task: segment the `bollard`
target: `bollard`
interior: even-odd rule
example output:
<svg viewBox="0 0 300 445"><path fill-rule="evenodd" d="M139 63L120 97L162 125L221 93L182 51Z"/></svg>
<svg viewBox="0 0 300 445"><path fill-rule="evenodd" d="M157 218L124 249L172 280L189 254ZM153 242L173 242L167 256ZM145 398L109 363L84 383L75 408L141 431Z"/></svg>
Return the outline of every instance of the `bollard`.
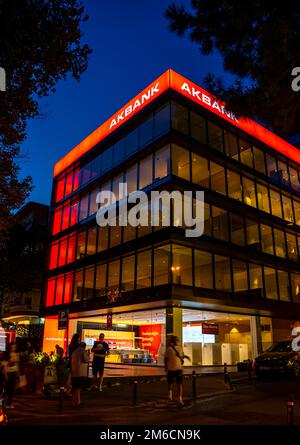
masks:
<svg viewBox="0 0 300 445"><path fill-rule="evenodd" d="M133 406L136 406L137 398L137 386L138 382L136 381L134 381L133 384Z"/></svg>
<svg viewBox="0 0 300 445"><path fill-rule="evenodd" d="M294 396L295 395L291 394L289 395L289 399L287 403L287 424L289 425L293 425L294 423Z"/></svg>
<svg viewBox="0 0 300 445"><path fill-rule="evenodd" d="M63 412L63 408L64 392L64 387L60 387L59 400L59 413L62 413Z"/></svg>
<svg viewBox="0 0 300 445"><path fill-rule="evenodd" d="M196 378L197 378L195 370L192 373L192 387L193 399L196 399Z"/></svg>
<svg viewBox="0 0 300 445"><path fill-rule="evenodd" d="M224 363L224 383L227 384L228 373L227 370L227 365L228 364Z"/></svg>
<svg viewBox="0 0 300 445"><path fill-rule="evenodd" d="M250 359L248 359L248 380L251 380L252 378L252 363Z"/></svg>

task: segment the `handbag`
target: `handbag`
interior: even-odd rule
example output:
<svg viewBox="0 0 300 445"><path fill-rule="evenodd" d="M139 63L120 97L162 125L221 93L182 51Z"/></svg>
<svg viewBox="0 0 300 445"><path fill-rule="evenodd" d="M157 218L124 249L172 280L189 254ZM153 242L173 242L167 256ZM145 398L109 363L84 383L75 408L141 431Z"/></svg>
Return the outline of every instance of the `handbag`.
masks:
<svg viewBox="0 0 300 445"><path fill-rule="evenodd" d="M181 357L176 348L172 345L171 346L171 347L174 351L176 355L180 360L182 365L184 364L184 360L183 357Z"/></svg>

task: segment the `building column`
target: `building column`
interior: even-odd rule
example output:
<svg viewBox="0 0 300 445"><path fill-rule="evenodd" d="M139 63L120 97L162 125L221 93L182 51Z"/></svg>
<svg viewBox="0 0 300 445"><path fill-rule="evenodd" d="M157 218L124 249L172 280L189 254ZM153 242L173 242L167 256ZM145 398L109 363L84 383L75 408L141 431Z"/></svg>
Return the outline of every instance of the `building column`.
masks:
<svg viewBox="0 0 300 445"><path fill-rule="evenodd" d="M261 332L260 317L258 316L251 316L250 319L250 328L252 344L252 359L253 359L259 355L262 351L262 337Z"/></svg>
<svg viewBox="0 0 300 445"><path fill-rule="evenodd" d="M181 308L173 307L169 307L167 308L166 309L166 343L168 346L168 340L171 335L175 335L179 338L179 342L182 343L182 310Z"/></svg>

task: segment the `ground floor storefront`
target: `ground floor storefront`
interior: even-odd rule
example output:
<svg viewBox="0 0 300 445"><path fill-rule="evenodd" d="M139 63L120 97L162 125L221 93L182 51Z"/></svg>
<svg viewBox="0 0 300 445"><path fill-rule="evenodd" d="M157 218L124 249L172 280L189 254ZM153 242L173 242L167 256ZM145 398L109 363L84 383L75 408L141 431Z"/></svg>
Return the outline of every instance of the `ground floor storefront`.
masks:
<svg viewBox="0 0 300 445"><path fill-rule="evenodd" d="M107 363L124 364L163 365L166 346L170 335L177 335L182 343L185 354L189 356L191 360L185 360L185 366L216 366L224 364L233 365L254 358L261 352L265 351L274 343L284 340L292 339L292 329L300 320L285 319L228 312L223 312L172 306L148 310L139 310L128 312L110 312L98 310L91 313L70 314L65 328L59 329L57 315L45 317L45 324L43 342L43 351L49 353L54 350L57 344L65 349L75 331L79 333L81 338L86 343L88 351L92 348L94 341L98 339L100 333L104 333L105 339L110 347L110 354L107 358Z"/></svg>

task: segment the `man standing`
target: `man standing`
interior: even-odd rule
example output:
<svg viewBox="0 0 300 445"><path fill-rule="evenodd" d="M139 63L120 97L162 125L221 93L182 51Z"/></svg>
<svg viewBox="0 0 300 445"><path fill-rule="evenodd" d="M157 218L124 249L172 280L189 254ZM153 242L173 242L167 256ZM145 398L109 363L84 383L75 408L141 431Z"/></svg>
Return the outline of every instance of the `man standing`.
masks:
<svg viewBox="0 0 300 445"><path fill-rule="evenodd" d="M100 382L99 383L99 391L102 391L102 386L104 374L104 370L105 358L109 353L109 348L108 344L104 340L105 335L102 332L99 336L99 341L95 341L92 350L93 354L94 352L92 367L94 380L93 384L92 389L97 389L97 378L99 373Z"/></svg>
<svg viewBox="0 0 300 445"><path fill-rule="evenodd" d="M191 359L188 356L184 355L182 347L179 343L178 337L172 335L170 339L170 345L166 351L165 358L165 369L167 373L168 383L168 397L171 402L173 399L173 394L172 387L175 380L177 385L177 391L178 403L180 406L184 406L183 399L183 365L185 357L189 360Z"/></svg>

